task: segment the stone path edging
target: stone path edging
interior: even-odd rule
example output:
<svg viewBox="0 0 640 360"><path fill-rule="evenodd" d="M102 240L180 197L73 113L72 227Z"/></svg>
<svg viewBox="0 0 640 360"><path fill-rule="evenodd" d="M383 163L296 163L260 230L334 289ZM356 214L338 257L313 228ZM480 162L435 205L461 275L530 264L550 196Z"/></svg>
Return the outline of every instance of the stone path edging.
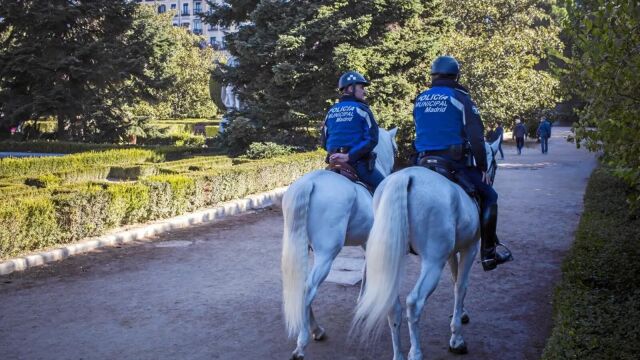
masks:
<svg viewBox="0 0 640 360"><path fill-rule="evenodd" d="M263 208L278 203L288 187L281 187L267 192L251 195L242 199L226 202L216 207L174 217L149 224L144 224L132 229L90 238L77 243L32 255L7 260L0 263L0 275L6 275L16 271L22 271L31 267L42 265L46 263L56 261L75 255L91 251L103 247L121 244L163 233L171 230L185 227L196 224L204 223L220 219L228 216L240 214L251 210Z"/></svg>

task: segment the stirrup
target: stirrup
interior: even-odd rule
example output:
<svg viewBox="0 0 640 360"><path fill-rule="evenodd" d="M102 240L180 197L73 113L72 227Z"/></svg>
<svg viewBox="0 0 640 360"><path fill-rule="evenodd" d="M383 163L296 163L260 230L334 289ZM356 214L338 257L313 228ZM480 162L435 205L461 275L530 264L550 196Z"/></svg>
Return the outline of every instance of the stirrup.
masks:
<svg viewBox="0 0 640 360"><path fill-rule="evenodd" d="M486 259L481 259L481 263L484 271L490 271L495 269L498 265L514 260L511 251L504 245L498 242L493 249L493 257ZM500 246L506 249L507 253L500 252L496 249Z"/></svg>
<svg viewBox="0 0 640 360"><path fill-rule="evenodd" d="M510 261L514 260L512 253L508 247L498 241L496 245L496 257L497 265ZM498 254L505 256L502 260L503 261L498 261ZM500 252L498 251L498 247L499 247L505 248L506 252Z"/></svg>
<svg viewBox="0 0 640 360"><path fill-rule="evenodd" d="M482 266L484 271L489 271L495 269L497 266L497 261L494 257L493 259L482 259L481 262Z"/></svg>

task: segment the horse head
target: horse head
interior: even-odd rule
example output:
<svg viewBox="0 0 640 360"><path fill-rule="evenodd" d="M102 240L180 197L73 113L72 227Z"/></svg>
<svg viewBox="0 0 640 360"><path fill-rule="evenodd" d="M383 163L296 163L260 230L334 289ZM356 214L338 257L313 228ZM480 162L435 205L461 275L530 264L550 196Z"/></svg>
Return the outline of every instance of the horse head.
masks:
<svg viewBox="0 0 640 360"><path fill-rule="evenodd" d="M397 144L395 139L397 134L397 128L387 130L380 128L379 131L379 136L378 143L374 149L377 155L376 166L381 173L386 177L390 174L393 168L395 156L397 155L398 149Z"/></svg>

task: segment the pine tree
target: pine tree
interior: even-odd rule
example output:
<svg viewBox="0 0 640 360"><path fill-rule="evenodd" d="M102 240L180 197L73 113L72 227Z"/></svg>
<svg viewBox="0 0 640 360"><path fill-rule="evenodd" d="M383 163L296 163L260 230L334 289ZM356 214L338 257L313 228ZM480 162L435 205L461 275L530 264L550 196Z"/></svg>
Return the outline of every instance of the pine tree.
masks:
<svg viewBox="0 0 640 360"><path fill-rule="evenodd" d="M2 0L0 4L0 33L8 33L0 48L0 121L4 124L18 124L26 120L55 115L58 121L58 137L82 140L116 140L124 137L129 127L137 125L126 109L139 99L154 100L152 90L168 85L162 78L161 65L165 60L161 50L163 42L152 39L144 21L136 21L136 3L124 0L70 1L58 0L43 2L31 0L16 1Z"/></svg>
<svg viewBox="0 0 640 360"><path fill-rule="evenodd" d="M230 52L239 62L238 67L224 67L216 74L224 82L236 84L245 109L235 116L230 127L229 139L236 149L241 149L253 141L268 140L297 145L308 145L322 121L326 110L336 99L337 80L342 72L352 69L360 72L372 80L369 99L382 126L399 125L408 144L411 125L411 101L421 87L427 85L429 64L437 52L439 34L447 30L447 23L441 13L443 4L438 0L377 0L265 1L236 1L231 3L242 3L242 11L224 7L206 20L213 23L247 22L237 32L226 37Z"/></svg>

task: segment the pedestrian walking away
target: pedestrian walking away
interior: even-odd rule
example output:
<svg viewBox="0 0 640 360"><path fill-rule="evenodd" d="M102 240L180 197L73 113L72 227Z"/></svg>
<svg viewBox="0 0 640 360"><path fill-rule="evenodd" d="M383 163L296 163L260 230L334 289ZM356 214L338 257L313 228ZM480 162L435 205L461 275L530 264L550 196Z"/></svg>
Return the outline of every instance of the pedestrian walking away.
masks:
<svg viewBox="0 0 640 360"><path fill-rule="evenodd" d="M516 139L517 154L521 156L522 150L524 146L525 137L527 136L527 131L526 127L518 117L516 120L516 124L512 132L512 138Z"/></svg>
<svg viewBox="0 0 640 360"><path fill-rule="evenodd" d="M541 117L539 125L537 131L537 135L540 141L541 147L541 152L544 154L548 153L548 140L551 135L551 124L545 117Z"/></svg>

